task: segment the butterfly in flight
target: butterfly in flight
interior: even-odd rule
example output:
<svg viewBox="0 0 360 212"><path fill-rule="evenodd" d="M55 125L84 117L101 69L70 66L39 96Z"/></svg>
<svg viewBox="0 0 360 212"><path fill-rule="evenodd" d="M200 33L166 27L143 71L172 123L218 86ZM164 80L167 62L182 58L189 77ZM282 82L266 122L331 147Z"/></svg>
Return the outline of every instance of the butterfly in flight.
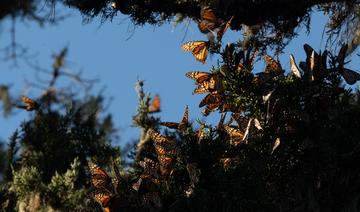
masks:
<svg viewBox="0 0 360 212"><path fill-rule="evenodd" d="M155 95L153 99L148 108L148 112L150 113L154 113L162 111L161 110L161 104L160 97L159 95Z"/></svg>
<svg viewBox="0 0 360 212"><path fill-rule="evenodd" d="M22 98L21 99L24 105L20 105L16 107L21 108L26 110L29 111L31 111L39 109L39 107L40 105L34 100L26 96L22 96Z"/></svg>

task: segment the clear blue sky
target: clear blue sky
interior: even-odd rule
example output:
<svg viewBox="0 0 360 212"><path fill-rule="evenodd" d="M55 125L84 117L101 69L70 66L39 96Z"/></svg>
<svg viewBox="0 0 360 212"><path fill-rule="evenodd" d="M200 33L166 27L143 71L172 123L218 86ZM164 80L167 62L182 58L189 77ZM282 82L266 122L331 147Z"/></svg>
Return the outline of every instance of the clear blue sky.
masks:
<svg viewBox="0 0 360 212"><path fill-rule="evenodd" d="M131 127L132 117L136 112L137 96L134 87L137 78L145 80L145 87L147 92L160 94L162 102L162 112L158 114L165 121L176 121L181 119L185 105L189 105L190 111L190 117L193 121L198 118L207 120L201 116L201 111L197 106L203 96L191 94L194 87L194 82L183 75L188 71L196 70L207 71L213 65L217 65L217 57L210 57L204 66L195 60L191 53L183 52L180 47L184 37L184 41L197 40L203 40L207 38L199 31L193 22L189 27L186 34L186 24L181 24L174 29L172 25L166 24L160 27L155 27L147 25L143 27L137 27L133 33L127 31L134 28L127 17L120 15L110 22L100 25L100 19L94 19L91 23L83 24L83 19L78 12L66 9L72 16L54 26L50 25L42 28L35 23L29 22L25 24L19 22L16 28L17 42L29 48L29 52L38 54L32 61L37 62L42 66L50 68L53 61L51 55L58 52L69 43L69 53L67 59L66 67L75 72L83 69L83 78L100 78L99 82L93 91L97 93L101 87L106 86L105 96L114 98L108 111L113 114L116 127L120 129L121 142L126 142L132 139L136 139L138 135L138 129ZM289 54L294 52L297 62L305 58L302 46L305 41L316 49L324 48L324 43L320 43L325 19L322 15L316 14L312 21L312 33L308 36L304 34L305 28L299 30L301 36L297 38L286 48L286 52L281 58L284 69L289 70ZM19 96L25 92L31 97L39 96L39 90L35 89L27 90L23 79L32 79L34 74L33 70L23 63L12 69L12 61L7 63L0 61L0 69L2 73L0 84L12 84L12 93ZM28 119L31 114L25 111L16 111L15 115L6 119L0 115L0 139L6 140L22 121ZM9 35L10 21L5 21L0 24L0 49L9 43ZM225 35L224 41L235 41L239 32L228 31ZM209 121L216 119L217 115L210 115Z"/></svg>

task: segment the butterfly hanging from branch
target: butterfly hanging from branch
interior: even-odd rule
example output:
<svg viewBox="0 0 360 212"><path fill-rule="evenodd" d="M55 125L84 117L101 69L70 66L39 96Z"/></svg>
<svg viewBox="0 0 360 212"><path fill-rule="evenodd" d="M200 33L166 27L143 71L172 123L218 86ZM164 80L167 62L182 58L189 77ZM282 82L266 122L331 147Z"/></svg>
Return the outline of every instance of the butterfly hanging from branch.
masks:
<svg viewBox="0 0 360 212"><path fill-rule="evenodd" d="M88 160L88 166L90 171L91 177L91 183L93 190L92 194L94 199L102 206L103 210L107 212L116 211L116 209L118 198L118 188L120 180L120 173L115 163L113 161L113 166L112 168L115 176L114 178L110 177L108 173L103 169L93 162Z"/></svg>
<svg viewBox="0 0 360 212"><path fill-rule="evenodd" d="M344 79L349 85L353 85L354 84L358 81L360 81L360 75L359 73L352 70L344 67L345 63L346 64L345 60L346 58L346 54L348 47L348 45L346 44L344 45L343 45L339 52L337 57L336 58L338 65L337 69Z"/></svg>
<svg viewBox="0 0 360 212"><path fill-rule="evenodd" d="M161 176L165 179L167 179L171 173L173 164L175 163L175 160L178 152L177 143L176 141L155 131L154 129L150 128L147 132L150 138L153 140L155 149L160 166L160 172Z"/></svg>
<svg viewBox="0 0 360 212"><path fill-rule="evenodd" d="M212 8L206 6L201 9L200 18L198 22L198 27L201 32L207 34L211 42L215 36L219 42L222 38L227 29L229 28L232 20L233 20L234 16L231 16L228 21L225 21L217 16Z"/></svg>
<svg viewBox="0 0 360 212"><path fill-rule="evenodd" d="M187 77L192 79L195 80L195 84L198 86L193 92L193 94L199 94L208 93L206 92L212 93L216 91L220 84L219 83L219 73L212 73L196 71L191 71L193 72L188 72L185 74Z"/></svg>

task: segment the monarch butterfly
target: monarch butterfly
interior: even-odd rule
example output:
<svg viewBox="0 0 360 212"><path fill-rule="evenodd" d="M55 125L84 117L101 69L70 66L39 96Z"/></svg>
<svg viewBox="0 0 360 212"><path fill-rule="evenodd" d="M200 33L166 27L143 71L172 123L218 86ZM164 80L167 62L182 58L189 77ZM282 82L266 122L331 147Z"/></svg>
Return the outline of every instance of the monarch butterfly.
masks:
<svg viewBox="0 0 360 212"><path fill-rule="evenodd" d="M207 41L189 41L191 42L187 42L182 45L182 49L185 51L189 51L192 52L192 53L196 59L197 60L204 64L207 58L209 45L210 43Z"/></svg>
<svg viewBox="0 0 360 212"><path fill-rule="evenodd" d="M205 105L207 106L203 109L202 114L205 116L207 116L212 112L214 111L220 106L216 104L208 104L210 105Z"/></svg>
<svg viewBox="0 0 360 212"><path fill-rule="evenodd" d="M113 197L111 193L106 190L102 189L103 190L95 190L93 193L94 198L102 207L104 212L108 212L112 211L110 209L111 202Z"/></svg>
<svg viewBox="0 0 360 212"><path fill-rule="evenodd" d="M177 152L176 146L176 142L165 136L164 136L152 129L149 129L148 132L150 137L154 142L155 149L157 154L160 165L160 172L163 177L165 177L169 176L174 159L172 159L176 156Z"/></svg>
<svg viewBox="0 0 360 212"><path fill-rule="evenodd" d="M204 124L201 124L200 128L195 131L196 139L197 137L198 142L200 142L206 137L206 133L204 129L204 127L205 129Z"/></svg>
<svg viewBox="0 0 360 212"><path fill-rule="evenodd" d="M282 74L283 72L283 70L280 63L276 60L270 56L266 54L264 58L266 63L265 73L268 74L274 73L277 76Z"/></svg>
<svg viewBox="0 0 360 212"><path fill-rule="evenodd" d="M161 105L160 97L159 95L155 95L152 102L151 103L148 108L148 112L151 113L153 113L160 112L161 108L160 109Z"/></svg>
<svg viewBox="0 0 360 212"><path fill-rule="evenodd" d="M212 94L208 94L199 104L199 107L203 107L203 106L212 104L216 104L220 105L223 101L223 97L220 94L216 93L210 93Z"/></svg>
<svg viewBox="0 0 360 212"><path fill-rule="evenodd" d="M310 81L318 80L319 79L323 79L325 75L327 51L325 51L322 55L317 53L310 45L306 44L303 45L307 57L305 63L301 62L300 64L300 68L304 70L305 74Z"/></svg>
<svg viewBox="0 0 360 212"><path fill-rule="evenodd" d="M237 122L238 126L240 129L244 129L248 126L249 120L250 119L246 117L241 115L240 113L233 113L232 116L233 119Z"/></svg>
<svg viewBox="0 0 360 212"><path fill-rule="evenodd" d="M232 158L227 157L225 158L220 159L220 164L221 162L223 167L226 171L227 170L232 166Z"/></svg>
<svg viewBox="0 0 360 212"><path fill-rule="evenodd" d="M213 76L207 81L205 81L198 85L198 86L195 90L194 88L193 94L201 94L209 92L212 93L216 92L216 91L220 84L218 83L219 81L218 74L213 74Z"/></svg>
<svg viewBox="0 0 360 212"><path fill-rule="evenodd" d="M26 96L22 96L21 101L22 99L22 102L26 105L16 106L19 108L26 109L24 110L30 111L37 110L39 108L39 104L37 102L30 98Z"/></svg>
<svg viewBox="0 0 360 212"><path fill-rule="evenodd" d="M111 186L112 181L110 177L106 172L106 171L94 163L90 161L88 161L88 165L90 170L91 176L91 180L92 186L96 189L107 189L108 191L112 191Z"/></svg>
<svg viewBox="0 0 360 212"><path fill-rule="evenodd" d="M168 155L175 156L176 152L176 142L173 140L165 136L164 136L152 129L150 129L149 128L148 133L150 137L154 142L155 149L158 155Z"/></svg>
<svg viewBox="0 0 360 212"><path fill-rule="evenodd" d="M159 160L160 164L160 172L162 176L166 178L170 175L172 170L172 166L174 162L174 158L164 155L160 155L158 160Z"/></svg>
<svg viewBox="0 0 360 212"><path fill-rule="evenodd" d="M139 162L139 165L144 169L144 173L153 177L158 177L158 172L159 164L154 161L150 159L145 157L142 161Z"/></svg>
<svg viewBox="0 0 360 212"><path fill-rule="evenodd" d="M223 20L217 18L214 11L209 7L203 7L200 14L201 18L201 19L198 24L198 26L200 30L202 33L206 33L210 32L219 27Z"/></svg>
<svg viewBox="0 0 360 212"><path fill-rule="evenodd" d="M213 75L212 73L196 71L190 71L192 72L188 72L184 75L187 75L185 76L192 79L196 81L195 82L196 84L200 84L204 82L204 81L208 81Z"/></svg>
<svg viewBox="0 0 360 212"><path fill-rule="evenodd" d="M217 17L214 11L209 7L203 7L200 14L201 18L198 24L198 27L202 33L214 33L214 31L217 31L217 38L219 42L221 40L223 35L229 27L231 22L234 17L233 15L225 24L223 19Z"/></svg>
<svg viewBox="0 0 360 212"><path fill-rule="evenodd" d="M226 133L230 136L230 143L236 146L237 145L241 143L239 142L242 142L244 137L244 133L241 130L234 127L231 127L227 125L224 125L223 128Z"/></svg>
<svg viewBox="0 0 360 212"><path fill-rule="evenodd" d="M141 175L137 182L133 183L132 187L135 191L139 191L140 187L144 187L147 189L152 191L155 190L154 183L156 184L160 183L157 180L158 176L159 178L159 172L158 174L159 168L159 164L151 159L145 157L142 161L139 162L139 164L144 170L143 174L141 174Z"/></svg>
<svg viewBox="0 0 360 212"><path fill-rule="evenodd" d="M139 181L136 181L136 182L132 184L132 188L136 191L139 191L140 189L140 187L142 183L143 179L141 177L137 180Z"/></svg>
<svg viewBox="0 0 360 212"><path fill-rule="evenodd" d="M222 38L225 33L230 26L232 19L233 21L234 16L233 16L224 24L226 25L222 25L224 26L218 30L220 31L217 32L217 37L218 41L221 41Z"/></svg>
<svg viewBox="0 0 360 212"><path fill-rule="evenodd" d="M301 74L299 69L296 64L294 56L291 53L290 58L290 67L291 71L294 75L296 78L301 79Z"/></svg>
<svg viewBox="0 0 360 212"><path fill-rule="evenodd" d="M305 43L303 47L307 57L308 59L314 50L315 52L315 56L318 57L319 56L316 52L310 45L306 44Z"/></svg>
<svg viewBox="0 0 360 212"><path fill-rule="evenodd" d="M206 81L202 83L197 86L192 93L193 94L202 94L206 93L210 91L209 89L214 87L214 83L210 83L209 81Z"/></svg>
<svg viewBox="0 0 360 212"><path fill-rule="evenodd" d="M187 77L195 80L195 82L198 86L193 92L193 94L202 94L207 92L211 92L211 93L215 91L217 86L218 86L218 79L219 71L218 73L214 73L202 72L195 71L193 72L187 72L186 75Z"/></svg>
<svg viewBox="0 0 360 212"><path fill-rule="evenodd" d="M275 150L276 149L277 149L280 144L280 138L276 138L276 139L273 145L271 153L272 155Z"/></svg>
<svg viewBox="0 0 360 212"><path fill-rule="evenodd" d="M200 102L199 107L201 107L206 106L204 110L202 112L204 116L207 116L213 111L222 105L223 103L222 97L218 94L209 94Z"/></svg>
<svg viewBox="0 0 360 212"><path fill-rule="evenodd" d="M185 107L185 112L184 112L182 121L180 123L172 122L161 122L160 125L162 125L172 129L184 130L186 126L188 123L188 106Z"/></svg>
<svg viewBox="0 0 360 212"><path fill-rule="evenodd" d="M358 81L360 80L360 74L352 70L345 68L343 68L341 72L341 74L344 79L349 85L353 85L354 84Z"/></svg>

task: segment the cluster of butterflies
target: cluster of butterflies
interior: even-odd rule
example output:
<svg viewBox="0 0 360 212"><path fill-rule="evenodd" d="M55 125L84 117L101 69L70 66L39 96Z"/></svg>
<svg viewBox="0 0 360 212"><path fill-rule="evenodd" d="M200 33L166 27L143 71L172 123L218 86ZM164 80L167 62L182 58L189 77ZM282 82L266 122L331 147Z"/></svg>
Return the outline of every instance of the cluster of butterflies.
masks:
<svg viewBox="0 0 360 212"><path fill-rule="evenodd" d="M304 48L306 55L306 61L299 62L299 67L301 68L302 72L301 72L296 63L293 55L290 55L290 59L291 71L296 78L300 79L304 78L310 81L315 81L324 79L327 74L331 71L335 71L341 75L347 84L352 85L356 83L356 82L360 80L360 74L343 66L347 63L345 61L347 49L348 48L347 44L343 45L340 50L337 56L332 58L336 61L337 65L335 68L331 69L327 68L327 61L329 54L326 50L322 53L318 53L309 45L305 43Z"/></svg>
<svg viewBox="0 0 360 212"><path fill-rule="evenodd" d="M88 161L88 164L91 175L92 194L94 198L102 207L104 212L108 212L115 211L118 206L119 202L118 190L120 181L120 173L114 161L113 164L112 169L114 177L110 177L110 176L107 172L92 161Z"/></svg>
<svg viewBox="0 0 360 212"><path fill-rule="evenodd" d="M218 90L220 90L221 82L219 78L221 77L220 72L212 73L196 71L191 71L193 72L188 72L187 71L186 76L194 80L197 87L193 92L193 94L199 94L210 93L200 102L199 107L204 107L205 105L205 110L204 108L203 113L206 117L211 112L219 108L222 111L224 111L232 107L224 102L224 98L225 97L220 94L219 94Z"/></svg>
<svg viewBox="0 0 360 212"><path fill-rule="evenodd" d="M230 111L236 113L241 112L241 108L226 102L226 95L222 88L222 78L226 77L229 73L229 69L228 65L223 65L219 71L212 73L199 71L195 71L187 72L185 75L189 78L194 80L197 87L194 89L193 94L201 94L208 93L202 101L200 102L199 107L205 107L202 113L206 116L212 112L216 110L220 110L222 112ZM265 81L268 79L282 75L283 75L283 71L281 65L278 61L274 59L270 56L266 55L265 57L266 67L264 72L258 73L254 80L257 81ZM254 63L257 52L256 49L251 56L251 54L241 54L241 59L239 59L235 66L235 70L241 71L242 70L248 70ZM232 51L230 55L233 55Z"/></svg>
<svg viewBox="0 0 360 212"><path fill-rule="evenodd" d="M201 62L201 63L205 63L206 61L209 50L209 48L214 42L215 36L218 42L220 42L224 34L230 26L231 22L234 17L232 16L227 22L222 19L217 17L213 9L207 6L201 9L200 18L198 22L198 26L201 32L207 34L210 40L206 41L191 41L187 42L182 45L182 49L186 51L190 51L194 55L195 59Z"/></svg>

